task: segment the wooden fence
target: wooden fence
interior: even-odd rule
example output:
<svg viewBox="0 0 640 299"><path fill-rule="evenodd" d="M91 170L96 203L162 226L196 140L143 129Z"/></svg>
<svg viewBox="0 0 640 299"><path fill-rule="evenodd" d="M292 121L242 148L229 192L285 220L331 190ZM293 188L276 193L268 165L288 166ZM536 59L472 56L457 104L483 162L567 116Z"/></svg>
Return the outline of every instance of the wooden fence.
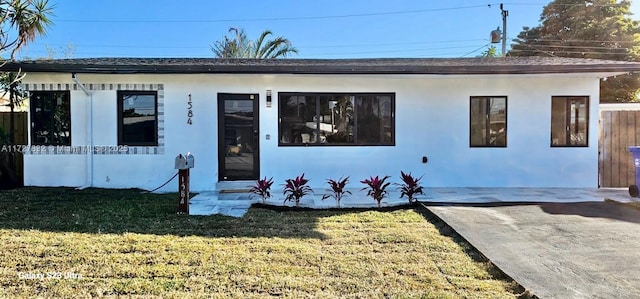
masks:
<svg viewBox="0 0 640 299"><path fill-rule="evenodd" d="M14 131L15 145L24 145L28 144L27 139L28 134L27 133L28 128L27 119L27 112L14 112ZM24 172L23 157L22 153L17 153L13 156L15 157L16 170L16 174L21 185L24 177ZM0 112L0 127L8 134L10 130L10 112ZM12 151L19 148L12 149L6 149ZM1 146L0 144L0 150L2 150Z"/></svg>
<svg viewBox="0 0 640 299"><path fill-rule="evenodd" d="M14 114L15 120L14 127L15 131L14 136L15 140L15 144L20 145L27 145L27 112L15 112ZM10 112L0 112L0 126L8 135L10 127Z"/></svg>
<svg viewBox="0 0 640 299"><path fill-rule="evenodd" d="M640 115L640 111L619 111L601 110L600 114L599 133L599 183L600 187L627 187L632 184L635 184L635 166L631 154L628 150L629 146L640 145Z"/></svg>

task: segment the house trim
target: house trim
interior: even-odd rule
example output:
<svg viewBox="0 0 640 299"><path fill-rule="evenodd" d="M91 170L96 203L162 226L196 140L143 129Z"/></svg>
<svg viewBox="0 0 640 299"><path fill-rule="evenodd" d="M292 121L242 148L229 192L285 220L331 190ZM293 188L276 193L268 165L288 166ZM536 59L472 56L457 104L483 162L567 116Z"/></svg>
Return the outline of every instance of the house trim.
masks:
<svg viewBox="0 0 640 299"><path fill-rule="evenodd" d="M24 154L34 154L38 155L49 154L55 155L78 154L86 154L90 151L97 155L155 155L164 154L165 150L165 137L164 84L139 83L135 84L127 83L83 83L82 85L89 91L157 91L157 146L129 146L95 145L90 148L84 145L68 146L29 146L24 148ZM40 83L23 83L22 87L26 92L35 91L72 91L82 90L78 84ZM113 101L117 101L116 97Z"/></svg>

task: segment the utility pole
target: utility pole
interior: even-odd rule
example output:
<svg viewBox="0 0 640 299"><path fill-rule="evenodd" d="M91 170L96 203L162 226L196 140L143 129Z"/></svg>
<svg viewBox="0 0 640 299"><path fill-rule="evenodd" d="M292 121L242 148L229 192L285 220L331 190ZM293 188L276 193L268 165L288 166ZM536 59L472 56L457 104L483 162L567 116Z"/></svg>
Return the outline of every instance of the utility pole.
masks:
<svg viewBox="0 0 640 299"><path fill-rule="evenodd" d="M507 26L507 21L508 11L503 9L503 2L502 4L501 2L500 7L502 18L503 23L502 42L502 56L504 57L506 54L506 46Z"/></svg>

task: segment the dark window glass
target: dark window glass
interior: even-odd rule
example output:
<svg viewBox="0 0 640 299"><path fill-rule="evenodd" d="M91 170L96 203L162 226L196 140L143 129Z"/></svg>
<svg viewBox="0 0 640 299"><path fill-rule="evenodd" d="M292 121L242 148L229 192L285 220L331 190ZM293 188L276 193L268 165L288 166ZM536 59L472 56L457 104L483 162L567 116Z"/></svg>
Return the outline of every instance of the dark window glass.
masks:
<svg viewBox="0 0 640 299"><path fill-rule="evenodd" d="M38 92L31 92L30 100L31 120L32 124L31 141L33 145L60 145L71 146L71 127L70 104L70 91L40 91Z"/></svg>
<svg viewBox="0 0 640 299"><path fill-rule="evenodd" d="M355 97L346 95L344 96L320 96L320 113L318 121L320 133L320 143L339 144L354 144L354 105Z"/></svg>
<svg viewBox="0 0 640 299"><path fill-rule="evenodd" d="M552 96L551 131L551 146L588 146L589 104L589 98L585 96L574 97Z"/></svg>
<svg viewBox="0 0 640 299"><path fill-rule="evenodd" d="M157 92L153 91L118 91L118 145L147 146L157 146L158 142L157 134L158 130L157 125Z"/></svg>
<svg viewBox="0 0 640 299"><path fill-rule="evenodd" d="M284 96L280 97L280 135L279 137L280 143L295 144L307 144L311 142L311 137L314 132L313 129L315 124L314 119L316 112L316 97L311 97L294 95L292 96Z"/></svg>
<svg viewBox="0 0 640 299"><path fill-rule="evenodd" d="M365 144L369 143L378 144L390 144L392 140L391 115L392 115L391 106L391 96L358 96L356 100L357 130L357 135L358 143Z"/></svg>
<svg viewBox="0 0 640 299"><path fill-rule="evenodd" d="M507 135L507 97L471 97L470 102L470 146L475 147L506 147L507 143L506 139Z"/></svg>
<svg viewBox="0 0 640 299"><path fill-rule="evenodd" d="M394 96L390 94L303 94L279 93L279 109L280 125L279 144L284 145L298 144L341 145L393 145L395 141L394 136Z"/></svg>

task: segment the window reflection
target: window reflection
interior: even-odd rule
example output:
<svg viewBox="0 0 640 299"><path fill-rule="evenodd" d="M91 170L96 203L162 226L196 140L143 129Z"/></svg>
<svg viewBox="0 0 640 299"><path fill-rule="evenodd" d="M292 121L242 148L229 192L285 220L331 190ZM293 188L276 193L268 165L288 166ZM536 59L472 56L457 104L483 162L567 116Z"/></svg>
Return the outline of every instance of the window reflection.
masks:
<svg viewBox="0 0 640 299"><path fill-rule="evenodd" d="M471 97L470 106L470 146L487 146L506 147L507 127L507 101L506 97Z"/></svg>
<svg viewBox="0 0 640 299"><path fill-rule="evenodd" d="M31 136L33 145L71 145L71 127L70 104L70 95L69 91L43 91L39 92L31 92L30 104L31 108L32 127Z"/></svg>
<svg viewBox="0 0 640 299"><path fill-rule="evenodd" d="M553 96L552 101L551 132L551 146L587 146L588 126L588 97L567 97Z"/></svg>
<svg viewBox="0 0 640 299"><path fill-rule="evenodd" d="M316 108L316 101L315 97L299 96L286 96L280 98L281 123L280 138L280 142L285 143L293 143L297 144L310 143L312 134L314 133L313 127L308 127L307 123L314 123L314 119Z"/></svg>
<svg viewBox="0 0 640 299"><path fill-rule="evenodd" d="M157 145L157 96L155 92L120 91L118 95L119 117L119 145Z"/></svg>
<svg viewBox="0 0 640 299"><path fill-rule="evenodd" d="M345 144L373 144L388 145L393 144L393 95L333 94L308 95L280 93L279 97L280 131L279 144Z"/></svg>
<svg viewBox="0 0 640 299"><path fill-rule="evenodd" d="M358 141L364 143L390 143L392 138L391 129L391 98L387 96L363 96L357 98L358 127L362 129L358 129Z"/></svg>
<svg viewBox="0 0 640 299"><path fill-rule="evenodd" d="M354 126L354 106L355 96L338 96L334 97L324 96L320 98L320 114L317 118L321 136L320 143L354 143L354 134L353 130Z"/></svg>

